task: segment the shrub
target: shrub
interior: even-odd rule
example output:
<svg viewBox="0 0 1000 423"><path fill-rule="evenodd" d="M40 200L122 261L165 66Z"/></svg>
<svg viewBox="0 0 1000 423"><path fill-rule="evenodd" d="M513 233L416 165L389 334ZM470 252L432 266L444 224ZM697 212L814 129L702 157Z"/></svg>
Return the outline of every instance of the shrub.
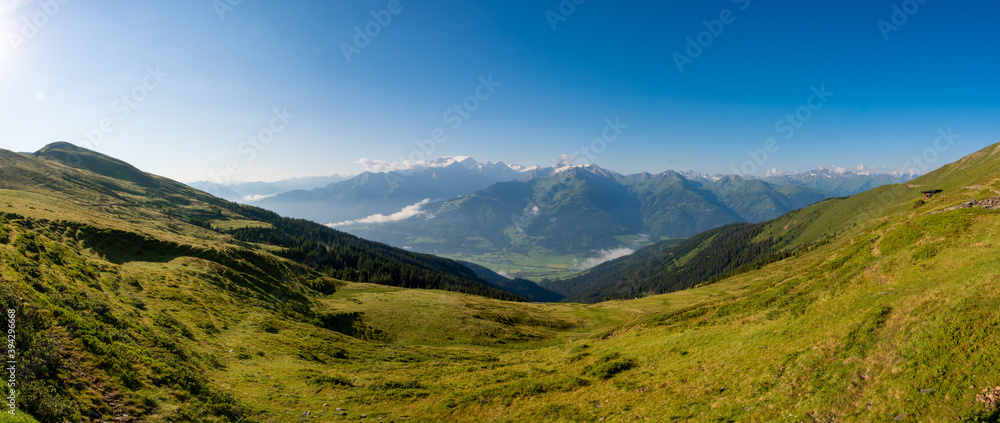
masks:
<svg viewBox="0 0 1000 423"><path fill-rule="evenodd" d="M306 379L306 383L314 385L338 386L353 387L354 385L350 379L337 375L317 375L315 376L308 376Z"/></svg>
<svg viewBox="0 0 1000 423"><path fill-rule="evenodd" d="M880 241L879 248L886 253L890 253L909 246L915 243L924 236L921 230L908 225L903 225L886 234Z"/></svg>
<svg viewBox="0 0 1000 423"><path fill-rule="evenodd" d="M631 369L637 366L637 363L631 359L623 359L619 360L613 360L599 365L589 373L601 379L609 379L620 373Z"/></svg>
<svg viewBox="0 0 1000 423"><path fill-rule="evenodd" d="M928 244L922 246L912 253L911 259L915 261L927 259L931 258L937 255L938 251L938 246Z"/></svg>

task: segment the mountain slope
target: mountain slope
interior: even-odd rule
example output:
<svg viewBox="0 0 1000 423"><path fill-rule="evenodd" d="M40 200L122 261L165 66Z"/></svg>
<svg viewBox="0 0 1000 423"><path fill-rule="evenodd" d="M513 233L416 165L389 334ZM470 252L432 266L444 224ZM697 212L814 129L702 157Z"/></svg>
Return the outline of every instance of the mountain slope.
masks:
<svg viewBox="0 0 1000 423"><path fill-rule="evenodd" d="M475 271L476 275L508 292L515 294L534 302L556 302L562 300L564 296L544 288L532 281L520 278L510 279L494 272L485 267L472 263L459 261L464 265Z"/></svg>
<svg viewBox="0 0 1000 423"><path fill-rule="evenodd" d="M995 145L906 185L889 186L843 200L830 200L768 223L756 237L786 238L788 248L814 245L782 260L682 292L591 305L517 303L455 293L336 281L297 263L233 244L232 238L137 206L124 207L86 187L102 180L55 165L38 174L0 150L4 184L28 182L34 190L0 191L0 306L16 310L21 391L18 413L29 411L40 421L287 421L345 419L393 421L811 421L998 421L1000 410L980 394L1000 384L1000 280L996 252L1000 245L1000 211L981 208L945 209L1000 195L1000 145ZM91 234L82 227L108 224L147 234L145 253L131 247L102 253L86 246ZM170 242L207 249L205 258L183 254ZM919 190L942 188L943 193L923 203ZM77 175L82 186L51 175ZM66 202L63 193L76 190L81 195ZM88 192L103 203L83 203ZM53 186L69 191L43 194ZM311 287L336 289L325 295ZM803 223L806 209L816 217Z"/></svg>
<svg viewBox="0 0 1000 423"><path fill-rule="evenodd" d="M602 264L579 275L564 280L544 282L543 286L567 296L567 300L592 302L610 298L625 298L683 290L702 282L715 280L725 275L748 270L812 249L871 217L885 213L885 208L905 199L920 199L920 190L929 187L951 191L969 191L967 185L985 176L981 172L990 171L991 162L979 163L993 157L982 151L932 173L912 180L908 185L886 185L848 198L830 199L789 213L772 221L748 225L731 225L700 234L671 249L665 244L650 246L632 255ZM990 196L990 188L976 189L969 193L979 197ZM980 170L969 175L970 168Z"/></svg>
<svg viewBox="0 0 1000 423"><path fill-rule="evenodd" d="M45 147L30 157L7 152L3 164L4 188L56 197L94 211L112 214L131 223L132 227L105 222L97 227L122 228L125 232L160 238L179 235L212 240L226 239L225 233L240 241L270 245L266 249L310 265L332 276L345 280L373 282L408 287L438 288L516 299L480 279L470 270L454 261L404 251L368 241L307 221L284 218L270 211L221 200L171 180L142 172L123 162L67 143L56 143ZM147 220L166 234L140 229ZM243 222L252 228L233 227L224 222ZM240 244L249 248L253 244Z"/></svg>

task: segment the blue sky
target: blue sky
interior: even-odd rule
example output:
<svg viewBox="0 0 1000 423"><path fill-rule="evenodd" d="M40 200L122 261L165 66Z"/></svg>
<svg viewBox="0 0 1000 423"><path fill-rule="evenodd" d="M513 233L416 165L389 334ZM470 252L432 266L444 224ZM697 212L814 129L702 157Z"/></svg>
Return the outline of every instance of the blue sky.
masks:
<svg viewBox="0 0 1000 423"><path fill-rule="evenodd" d="M480 160L547 165L565 153L625 173L674 169L724 173L859 165L929 170L1000 140L1000 26L995 24L1000 2L895 0L773 2L738 0L643 2L510 0L501 2L389 1L141 0L125 2L68 0L0 1L0 108L4 129L0 148L31 152L52 141L65 140L118 157L148 171L185 181L204 179L272 180L284 177L362 172L359 158L393 161L465 154ZM612 142L593 140L603 133L617 135ZM620 125L610 132L604 129L616 117ZM947 130L961 136L938 140ZM376 35L358 37L355 27Z"/></svg>

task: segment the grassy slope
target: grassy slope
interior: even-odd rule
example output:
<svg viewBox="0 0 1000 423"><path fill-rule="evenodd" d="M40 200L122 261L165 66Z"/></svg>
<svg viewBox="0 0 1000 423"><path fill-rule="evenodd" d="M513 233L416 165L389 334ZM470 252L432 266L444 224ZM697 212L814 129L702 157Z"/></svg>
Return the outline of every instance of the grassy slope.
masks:
<svg viewBox="0 0 1000 423"><path fill-rule="evenodd" d="M300 421L304 413L326 420L341 406L349 419L365 414L391 421L522 421L528 419L556 421L606 420L789 421L889 421L905 413L904 421L951 421L982 409L973 399L982 387L1000 385L1000 271L995 252L1000 245L1000 211L968 210L930 213L972 198L994 197L1000 189L1000 147L992 146L977 156L911 182L924 187L894 186L824 205L806 226L802 213L772 224L771 231L795 231L802 240L836 234L827 243L788 259L701 288L635 300L588 305L511 303L453 293L348 283L332 295L307 298L319 321L312 324L280 312L285 298L249 302L237 292L205 280L212 269L196 259L179 258L165 262L106 263L85 249L73 250L102 271L101 276L132 275L143 289L127 283L89 285L95 278L68 279L59 265L42 268L42 279L107 301L128 321L164 336L185 327L191 336L174 336L215 390L232 393L255 421ZM155 385L143 374L131 411L150 419L196 413L179 388ZM102 358L66 332L54 315L46 332L61 341L67 357L83 362L77 368L98 369ZM51 295L36 293L5 260L3 278L43 310L56 310ZM28 214L57 213L56 199L5 197L9 211ZM73 375L94 390L80 396L96 401L127 389L114 379L93 381ZM943 194L913 210L918 190L943 187ZM179 323L158 325L150 320L164 311ZM85 307L65 314L96 321ZM1 245L6 254L20 254L14 245Z"/></svg>
<svg viewBox="0 0 1000 423"><path fill-rule="evenodd" d="M996 163L1000 158L993 146L974 161L959 162L912 184L945 188L947 192L911 211L921 187L897 186L824 206L803 238L837 234L830 242L793 258L701 288L633 301L615 301L566 311L553 304L553 312L575 312L595 323L592 329L536 348L505 352L483 366L426 368L420 365L394 367L394 373L424 383L417 396L403 402L409 416L473 421L535 418L572 421L609 417L612 422L644 417L651 420L824 421L940 421L975 417L982 407L973 399L982 387L1000 383L996 357L1000 357L1000 268L994 254L1000 243L1000 211L962 210L936 214L930 212L973 198L995 197L1000 187ZM997 412L984 412L978 417L995 422ZM365 407L361 400L350 407Z"/></svg>
<svg viewBox="0 0 1000 423"><path fill-rule="evenodd" d="M567 296L568 300L592 302L610 298L631 298L636 296L663 293L689 288L704 280L713 281L718 278L751 269L791 254L800 254L834 238L851 231L888 211L902 212L912 207L925 189L943 189L950 195L959 193L979 199L995 196L995 191L990 187L966 188L985 178L998 164L995 156L983 151L906 184L882 186L848 198L829 199L786 214L771 221L760 224L737 224L707 231L686 240L674 249L667 243L654 244L632 255L606 263L571 278L547 282L546 287ZM751 230L759 233L749 240L742 233Z"/></svg>
<svg viewBox="0 0 1000 423"><path fill-rule="evenodd" d="M0 152L0 187L58 198L60 202L74 205L85 214L98 217L105 222L88 221L98 227L114 228L164 239L187 238L204 238L233 245L233 238L263 242L263 237L249 238L243 235L256 229L277 237L266 238L273 245L258 247L306 262L346 280L375 282L398 286L438 288L508 299L516 297L482 282L473 272L458 263L433 256L413 253L361 239L312 222L285 218L259 208L227 202L168 179L145 173L119 160L65 143L52 143L29 157L5 151Z"/></svg>

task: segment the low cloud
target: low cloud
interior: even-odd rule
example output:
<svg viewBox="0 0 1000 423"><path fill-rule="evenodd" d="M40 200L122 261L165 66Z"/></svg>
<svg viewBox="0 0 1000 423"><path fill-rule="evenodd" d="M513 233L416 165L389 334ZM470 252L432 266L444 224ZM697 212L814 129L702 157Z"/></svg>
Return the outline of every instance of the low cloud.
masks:
<svg viewBox="0 0 1000 423"><path fill-rule="evenodd" d="M388 215L376 214L356 220L351 220L335 223L330 223L325 225L332 228L360 224L369 224L384 223L403 220L422 215L426 215L433 218L427 211L422 210L422 207L430 202L430 199L425 199L420 202L404 207L401 211Z"/></svg>
<svg viewBox="0 0 1000 423"><path fill-rule="evenodd" d="M383 160L374 160L363 158L357 161L357 163L363 166L365 171L377 173L406 170L412 169L418 166L418 162L405 161L401 162L391 162Z"/></svg>
<svg viewBox="0 0 1000 423"><path fill-rule="evenodd" d="M550 161L555 162L559 165L574 165L577 160L575 156L569 154L561 154L559 158Z"/></svg>
<svg viewBox="0 0 1000 423"><path fill-rule="evenodd" d="M405 171L423 168L434 168L445 167L454 163L462 163L470 158L467 156L448 156L428 161L413 161L407 160L394 162L364 158L359 159L356 163L362 165L366 171L374 173L393 172Z"/></svg>
<svg viewBox="0 0 1000 423"><path fill-rule="evenodd" d="M267 194L263 195L259 194L247 195L242 197L242 201L246 203L251 203L256 202L272 197L276 196L278 194Z"/></svg>
<svg viewBox="0 0 1000 423"><path fill-rule="evenodd" d="M626 247L621 247L613 249L603 249L598 252L599 256L590 258L578 265L574 267L578 270L587 270L605 262L629 255L635 252L634 249Z"/></svg>

